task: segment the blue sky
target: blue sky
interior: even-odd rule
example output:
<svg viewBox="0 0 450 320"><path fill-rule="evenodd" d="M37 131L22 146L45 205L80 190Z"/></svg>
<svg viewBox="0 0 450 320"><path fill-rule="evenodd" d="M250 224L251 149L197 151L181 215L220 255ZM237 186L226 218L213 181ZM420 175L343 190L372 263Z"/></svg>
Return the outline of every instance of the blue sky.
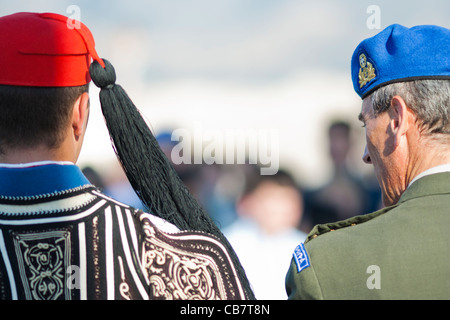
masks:
<svg viewBox="0 0 450 320"><path fill-rule="evenodd" d="M162 78L185 77L231 78L235 80L253 81L275 79L311 68L318 68L344 70L348 68L348 60L355 45L364 38L377 32L366 27L366 21L369 16L366 12L367 6L376 5L380 7L382 29L393 22L408 25L432 23L450 27L450 2L446 0L412 1L323 0L315 1L287 0L174 0L154 1L120 0L74 1L52 0L42 1L22 0L18 1L3 1L0 10L1 15L17 11L52 11L65 14L69 5L74 4L81 8L81 20L89 26L96 37L100 54L112 56L121 44L113 41L116 34L121 35L125 32L133 33L142 44L142 48L129 48L129 57L143 68L142 75L149 80L158 80ZM148 50L147 54L135 53L141 59L133 59L133 51L144 48Z"/></svg>
<svg viewBox="0 0 450 320"><path fill-rule="evenodd" d="M375 34L380 30L367 28L367 21L371 15L367 12L368 6L375 5L380 9L380 29L395 22L409 27L418 24L437 24L450 28L450 0L407 1L331 0L306 1L296 0L99 0L66 1L62 0L29 0L9 1L1 0L0 15L21 11L50 11L67 15L70 4L80 7L81 20L93 31L99 54L113 63L120 83L128 92L155 130L183 128L189 129L199 122L205 130L212 128L274 128L280 131L280 165L295 169L298 177L312 183L326 179L328 163L324 130L329 119L337 116L355 120L360 109L360 100L353 91L350 76L350 56L360 40ZM96 107L95 87L92 96L93 112L81 161L89 162L113 156L101 115ZM357 141L355 153L359 159L362 154L363 142ZM364 132L360 130L356 132L361 138Z"/></svg>

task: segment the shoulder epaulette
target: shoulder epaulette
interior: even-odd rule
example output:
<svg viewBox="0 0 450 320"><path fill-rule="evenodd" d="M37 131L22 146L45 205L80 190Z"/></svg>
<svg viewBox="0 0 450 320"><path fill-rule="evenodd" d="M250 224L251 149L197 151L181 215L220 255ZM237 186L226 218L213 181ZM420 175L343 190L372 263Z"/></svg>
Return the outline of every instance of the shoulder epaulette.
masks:
<svg viewBox="0 0 450 320"><path fill-rule="evenodd" d="M335 222L315 225L306 238L305 243L310 241L314 239L323 234L348 227L354 226L368 221L381 215L393 209L396 205L387 207L374 212L368 214L355 216L347 219Z"/></svg>

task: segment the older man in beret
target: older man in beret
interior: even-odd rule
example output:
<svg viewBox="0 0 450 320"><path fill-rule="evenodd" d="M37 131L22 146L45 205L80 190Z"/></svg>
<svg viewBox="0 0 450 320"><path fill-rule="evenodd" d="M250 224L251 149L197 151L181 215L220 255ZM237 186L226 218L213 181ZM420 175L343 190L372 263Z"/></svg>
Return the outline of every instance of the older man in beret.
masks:
<svg viewBox="0 0 450 320"><path fill-rule="evenodd" d="M442 27L427 25L408 28L398 25L391 25L373 37L362 41L353 53L351 64L354 89L362 99L362 108L359 117L365 127L366 135L366 147L363 157L364 162L373 165L381 188L384 208L376 212L355 217L342 221L314 226L307 239L295 249L291 265L286 277L286 288L289 299L450 299L450 235L448 228L450 221L450 31Z"/></svg>

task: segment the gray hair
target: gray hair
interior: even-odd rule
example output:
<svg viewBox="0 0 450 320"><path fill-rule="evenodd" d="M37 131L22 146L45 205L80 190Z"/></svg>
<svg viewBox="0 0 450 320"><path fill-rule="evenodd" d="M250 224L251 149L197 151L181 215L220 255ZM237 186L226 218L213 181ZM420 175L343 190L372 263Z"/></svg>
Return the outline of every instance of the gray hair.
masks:
<svg viewBox="0 0 450 320"><path fill-rule="evenodd" d="M428 135L437 134L450 134L450 80L412 80L414 81L401 82L390 84L382 87L372 93L370 98L372 102L375 116L389 109L392 98L397 95L402 97L409 108L416 114L419 127L423 133Z"/></svg>

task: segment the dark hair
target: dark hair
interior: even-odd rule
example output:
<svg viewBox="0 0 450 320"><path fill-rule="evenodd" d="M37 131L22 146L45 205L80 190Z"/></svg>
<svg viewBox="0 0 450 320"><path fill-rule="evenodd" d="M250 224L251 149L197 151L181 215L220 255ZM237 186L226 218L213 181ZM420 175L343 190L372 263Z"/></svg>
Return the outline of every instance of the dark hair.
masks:
<svg viewBox="0 0 450 320"><path fill-rule="evenodd" d="M244 197L254 192L260 186L264 183L273 183L283 187L289 187L297 190L300 194L301 190L300 187L296 181L290 173L286 170L280 169L273 175L252 175L247 178L245 187L240 197Z"/></svg>
<svg viewBox="0 0 450 320"><path fill-rule="evenodd" d="M350 124L344 120L334 120L329 124L328 131L329 136L333 135L334 133L334 131L333 130L337 128L337 129L341 129L348 135L350 134L351 128Z"/></svg>
<svg viewBox="0 0 450 320"><path fill-rule="evenodd" d="M39 145L44 145L50 148L55 148L62 142L64 129L68 124L74 103L81 94L88 91L89 84L83 86L67 87L38 87L10 86L0 85L0 153L4 153L8 149L28 147Z"/></svg>

